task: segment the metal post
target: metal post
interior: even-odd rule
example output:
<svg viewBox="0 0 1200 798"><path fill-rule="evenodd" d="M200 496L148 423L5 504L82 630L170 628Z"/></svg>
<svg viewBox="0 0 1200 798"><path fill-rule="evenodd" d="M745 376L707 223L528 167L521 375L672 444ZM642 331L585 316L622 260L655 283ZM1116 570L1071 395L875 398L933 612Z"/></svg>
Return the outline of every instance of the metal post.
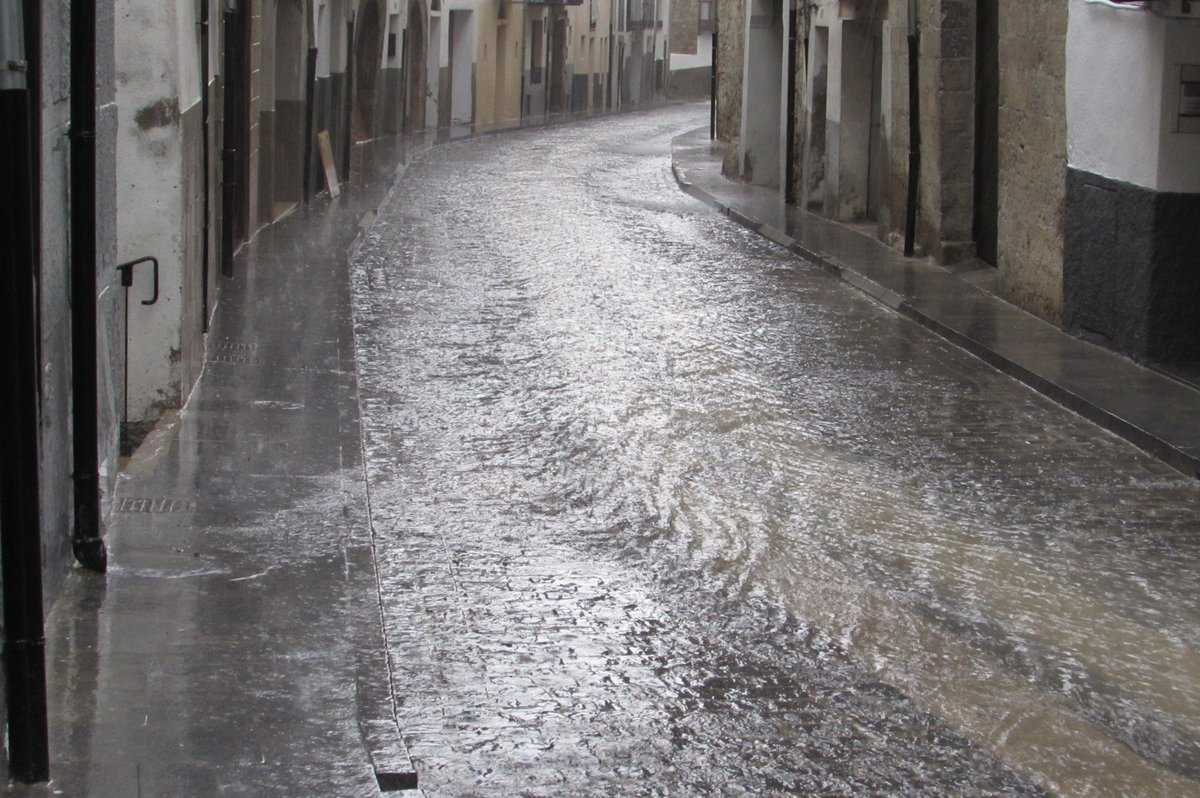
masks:
<svg viewBox="0 0 1200 798"><path fill-rule="evenodd" d="M316 71L318 52L318 47L308 47L306 65L305 112L305 128L302 196L304 204L308 204L313 193L312 183L314 150L313 146L314 128Z"/></svg>
<svg viewBox="0 0 1200 798"><path fill-rule="evenodd" d="M915 231L919 190L920 168L919 81L919 31L917 21L917 0L909 0L908 62L909 96L909 156L904 249L904 255L910 258L914 253Z"/></svg>
<svg viewBox="0 0 1200 798"><path fill-rule="evenodd" d="M74 524L73 553L84 568L99 572L106 571L107 555L105 545L100 536L100 503L98 469L97 391L96 234L96 169L95 158L96 101L96 11L94 0L70 0L70 176L71 192L70 235L72 338Z"/></svg>
<svg viewBox="0 0 1200 798"><path fill-rule="evenodd" d="M0 439L0 556L3 583L4 655L9 763L12 777L27 783L49 779L48 734L45 674L39 491L38 416L38 377L35 292L39 200L37 179L38 152L40 3L36 1L0 0L0 139L0 258L0 333L11 350L0 362Z"/></svg>

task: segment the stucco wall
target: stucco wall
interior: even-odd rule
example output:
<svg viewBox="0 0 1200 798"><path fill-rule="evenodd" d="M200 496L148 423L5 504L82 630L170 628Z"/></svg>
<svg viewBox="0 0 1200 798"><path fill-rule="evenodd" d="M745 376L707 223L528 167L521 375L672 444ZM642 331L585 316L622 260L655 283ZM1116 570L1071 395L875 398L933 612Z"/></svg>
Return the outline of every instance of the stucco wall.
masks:
<svg viewBox="0 0 1200 798"><path fill-rule="evenodd" d="M196 56L194 45L180 50L179 33L185 23L179 22L180 3L151 0L117 0L118 24L116 45L121 58L117 97L122 112L118 137L118 255L122 261L147 256L157 256L160 266L160 299L154 306L142 306L138 300L149 295L149 272L144 268L136 274L129 311L129 420L153 422L162 408L177 406L180 400L180 331L184 311L183 280L185 261L183 145L181 104L191 97L195 106L197 89L191 86L181 94L183 77L199 80L197 69L182 69L182 55ZM193 23L190 5L181 12Z"/></svg>
<svg viewBox="0 0 1200 798"><path fill-rule="evenodd" d="M1000 289L1009 300L1053 322L1060 321L1062 304L1063 220L1067 162L1065 73L1068 0L1046 0L1034 4L1023 0L1001 0L999 13L1000 63L998 266Z"/></svg>
<svg viewBox="0 0 1200 798"><path fill-rule="evenodd" d="M40 468L39 479L43 567L45 575L44 594L48 606L52 601L71 562L70 540L73 496L71 418L72 401L69 287L68 193L69 187L69 10L66 0L43 4L41 215L41 242L39 283L41 358L41 424L39 439Z"/></svg>

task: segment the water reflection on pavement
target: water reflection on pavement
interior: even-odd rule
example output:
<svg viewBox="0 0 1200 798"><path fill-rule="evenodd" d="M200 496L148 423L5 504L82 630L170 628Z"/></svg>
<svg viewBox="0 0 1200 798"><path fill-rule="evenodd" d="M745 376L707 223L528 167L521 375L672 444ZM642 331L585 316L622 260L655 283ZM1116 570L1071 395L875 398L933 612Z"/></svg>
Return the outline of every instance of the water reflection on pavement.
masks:
<svg viewBox="0 0 1200 798"><path fill-rule="evenodd" d="M408 169L353 262L358 361L369 484L402 728L428 795L847 794L1188 793L1200 775L1200 691L1196 690L1200 487L680 193L669 171L669 138L706 121L706 108L687 106L447 145Z"/></svg>

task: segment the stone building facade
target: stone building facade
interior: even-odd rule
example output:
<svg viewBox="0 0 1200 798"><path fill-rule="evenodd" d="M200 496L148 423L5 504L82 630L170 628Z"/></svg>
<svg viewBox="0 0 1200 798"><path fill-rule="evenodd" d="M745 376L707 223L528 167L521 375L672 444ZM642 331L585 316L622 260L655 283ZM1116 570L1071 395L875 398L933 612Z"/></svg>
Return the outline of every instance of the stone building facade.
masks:
<svg viewBox="0 0 1200 798"><path fill-rule="evenodd" d="M1185 264L1195 260L1196 244L1182 229L1200 188L1194 174L1199 140L1187 111L1200 44L1200 5L1165 1L1152 4L1091 3L1086 0L809 0L721 0L719 18L717 136L728 144L727 175L774 188L807 210L861 226L892 246L901 247L907 227L911 112L917 112L919 156L915 242L917 253L948 265L977 260L996 267L996 291L1038 316L1137 357L1186 362L1199 360L1200 335L1184 305L1197 301L1194 276ZM910 35L916 33L916 106L909 101ZM1109 91L1111 75L1125 90Z"/></svg>

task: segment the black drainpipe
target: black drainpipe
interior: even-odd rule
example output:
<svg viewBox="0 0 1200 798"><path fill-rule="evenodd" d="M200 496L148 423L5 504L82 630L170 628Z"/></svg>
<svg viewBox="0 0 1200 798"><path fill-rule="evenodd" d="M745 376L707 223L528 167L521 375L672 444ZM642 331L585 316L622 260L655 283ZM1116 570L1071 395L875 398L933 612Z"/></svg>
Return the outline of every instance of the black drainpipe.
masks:
<svg viewBox="0 0 1200 798"><path fill-rule="evenodd" d="M105 544L100 535L100 502L98 468L97 394L96 227L96 164L95 139L96 117L96 12L94 0L70 0L70 256L72 339L74 526L72 543L75 557L85 568L98 572L106 571L107 556Z"/></svg>
<svg viewBox="0 0 1200 798"><path fill-rule="evenodd" d="M0 255L0 332L10 351L0 362L0 479L0 570L3 582L4 656L9 764L11 776L24 783L45 781L49 778L39 498L37 321L35 308L39 206L38 169L40 162L40 25L38 0L0 0L0 135Z"/></svg>
<svg viewBox="0 0 1200 798"><path fill-rule="evenodd" d="M800 10L794 3L789 11L789 35L786 43L787 49L785 60L787 67L786 89L787 95L784 106L786 109L785 132L786 137L785 148L784 193L785 203L794 205L796 201L795 183L796 161L797 155L795 141L797 116L796 97L796 72L798 43L800 39L798 32L801 16Z"/></svg>
<svg viewBox="0 0 1200 798"><path fill-rule="evenodd" d="M908 60L909 95L909 155L904 248L904 255L910 258L914 253L914 245L919 188L920 170L919 78L919 31L917 21L917 0L909 0Z"/></svg>
<svg viewBox="0 0 1200 798"><path fill-rule="evenodd" d="M309 202L313 193L312 179L314 154L313 149L316 70L318 51L317 46L308 47L306 65L305 116L305 127L303 173L303 200L305 204ZM312 39L315 41L315 31Z"/></svg>
<svg viewBox="0 0 1200 798"><path fill-rule="evenodd" d="M200 0L199 32L200 36L200 80L202 127L202 166L203 208L201 262L202 288L202 332L207 334L209 327L209 311L210 299L209 295L210 215L210 176L209 129L210 122L209 93L209 0Z"/></svg>

